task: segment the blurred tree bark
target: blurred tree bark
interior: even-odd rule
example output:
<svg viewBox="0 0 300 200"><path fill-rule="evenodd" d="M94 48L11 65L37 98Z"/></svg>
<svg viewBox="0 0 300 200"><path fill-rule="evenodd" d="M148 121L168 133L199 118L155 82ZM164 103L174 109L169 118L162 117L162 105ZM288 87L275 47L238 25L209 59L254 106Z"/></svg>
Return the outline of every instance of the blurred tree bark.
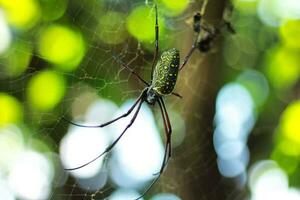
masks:
<svg viewBox="0 0 300 200"><path fill-rule="evenodd" d="M204 54L196 50L193 55L186 68L181 72L179 81L177 87L178 92L183 95L183 99L178 101L178 105L185 120L186 124L186 135L184 143L173 152L173 159L168 169L168 181L173 187L175 193L184 200L220 200L231 199L226 193L230 194L225 187L224 180L217 170L216 155L213 146L213 122L215 111L215 103L217 92L220 86L220 63L219 61L221 50L219 42L213 44L217 48L217 53L212 53ZM205 20L213 19L218 21L222 19L223 12L226 2L225 0L209 0L206 9L204 17ZM188 51L192 42L192 33L187 33L186 38L191 38L189 42L184 43L184 52ZM194 6L192 12L200 11L202 1L198 3L198 7ZM184 56L183 52L180 56Z"/></svg>

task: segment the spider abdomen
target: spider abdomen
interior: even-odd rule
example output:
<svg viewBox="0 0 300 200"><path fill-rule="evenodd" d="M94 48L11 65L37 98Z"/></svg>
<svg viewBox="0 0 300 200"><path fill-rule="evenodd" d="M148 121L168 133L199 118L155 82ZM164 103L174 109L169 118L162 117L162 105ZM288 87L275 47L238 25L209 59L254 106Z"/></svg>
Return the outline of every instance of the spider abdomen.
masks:
<svg viewBox="0 0 300 200"><path fill-rule="evenodd" d="M179 50L178 50L174 48L169 50L162 53L161 57L158 61L154 71L152 85L153 90L160 94L161 95L166 95L172 93L173 90L175 86L177 79L178 72L180 63Z"/></svg>

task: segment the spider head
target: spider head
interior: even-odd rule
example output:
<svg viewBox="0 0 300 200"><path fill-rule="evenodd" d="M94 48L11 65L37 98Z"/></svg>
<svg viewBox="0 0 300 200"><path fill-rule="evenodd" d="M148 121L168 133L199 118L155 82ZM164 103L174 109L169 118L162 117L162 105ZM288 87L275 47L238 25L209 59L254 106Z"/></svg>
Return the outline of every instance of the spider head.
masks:
<svg viewBox="0 0 300 200"><path fill-rule="evenodd" d="M158 96L158 94L151 88L149 88L147 92L146 100L148 104L153 105L154 105L157 100Z"/></svg>

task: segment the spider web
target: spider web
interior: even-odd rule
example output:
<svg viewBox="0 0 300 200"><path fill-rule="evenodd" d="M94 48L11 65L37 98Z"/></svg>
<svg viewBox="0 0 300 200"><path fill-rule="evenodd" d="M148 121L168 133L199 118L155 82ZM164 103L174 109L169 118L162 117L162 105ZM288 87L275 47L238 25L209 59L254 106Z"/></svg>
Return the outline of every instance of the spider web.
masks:
<svg viewBox="0 0 300 200"><path fill-rule="evenodd" d="M38 135L46 141L51 140L51 149L59 153L59 144L66 133L69 125L61 120L61 116L70 116L71 112L83 113L91 101L98 97L110 100L120 105L129 99L136 99L145 85L140 82L123 67L120 62L128 63L143 77L148 81L150 77L154 46L154 42L148 47L129 36L121 43L117 45L107 45L99 40L96 28L99 12L118 11L127 15L134 6L145 5L152 6L146 1L104 1L100 4L98 0L86 1L76 1L69 1L66 15L72 25L77 27L88 39L86 53L77 70L70 72L57 71L67 79L67 92L63 100L57 107L55 111L39 114L32 112L28 112L26 118L27 123L36 130L32 137ZM215 96L219 87L217 77L212 77L216 70L217 59L211 59L217 54L208 54L207 59L197 51L193 56L185 70L180 75L175 91L183 95L183 100L171 96L166 98L166 103L172 122L173 116L178 116L186 121L186 137L181 145L173 149L173 156L162 176L148 196L161 192L174 193L183 199L199 199L195 194L203 194L200 199L222 199L224 194L230 199L237 198L238 189L234 189L227 181L218 174L215 160L216 158L211 141L213 130L212 124L215 104ZM108 181L104 187L90 190L82 188L72 176L67 176L65 172L61 171L55 175L53 189L48 199L106 199L118 187ZM194 9L200 8L200 3L191 1L186 11L177 17L170 18L168 28L172 29L175 38L181 38L174 41L170 46L181 50L181 60L191 47L193 34L191 26L185 23L193 18ZM26 100L24 93L27 81L39 71L41 66L46 69L45 61L35 52L29 70L17 79L5 79L1 85L6 85L5 91ZM155 107L152 111L162 134L163 130L159 109ZM84 104L79 110L71 106L74 102L79 105ZM109 170L108 160L110 156L105 161L104 170ZM26 43L27 39L17 36L16 39ZM79 96L86 92L90 93L86 98ZM211 174L211 179L207 179L207 174ZM33 34L38 36L38 30ZM140 114L138 118L144 118ZM208 70L209 66L214 69Z"/></svg>

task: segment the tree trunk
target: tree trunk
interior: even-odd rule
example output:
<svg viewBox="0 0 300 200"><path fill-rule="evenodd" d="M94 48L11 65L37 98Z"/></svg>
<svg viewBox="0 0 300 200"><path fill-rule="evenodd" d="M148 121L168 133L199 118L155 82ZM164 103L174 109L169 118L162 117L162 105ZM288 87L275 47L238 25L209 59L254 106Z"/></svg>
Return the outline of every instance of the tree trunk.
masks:
<svg viewBox="0 0 300 200"><path fill-rule="evenodd" d="M180 79L177 85L178 92L183 95L183 99L178 101L178 105L181 109L181 113L186 123L186 135L184 143L173 152L173 158L169 166L172 180L168 180L174 187L175 193L184 200L223 200L227 199L226 194L226 190L223 183L222 178L217 169L216 156L213 146L213 125L215 110L215 101L218 90L220 86L220 68L219 61L221 50L219 41L212 46L217 49L217 53L210 53L204 54L196 50L188 64L179 75ZM221 20L225 4L225 0L209 0L206 9L204 19ZM185 43L185 52L187 52L192 41ZM200 11L201 3L199 3L199 9L192 12ZM197 7L192 8L197 9Z"/></svg>

